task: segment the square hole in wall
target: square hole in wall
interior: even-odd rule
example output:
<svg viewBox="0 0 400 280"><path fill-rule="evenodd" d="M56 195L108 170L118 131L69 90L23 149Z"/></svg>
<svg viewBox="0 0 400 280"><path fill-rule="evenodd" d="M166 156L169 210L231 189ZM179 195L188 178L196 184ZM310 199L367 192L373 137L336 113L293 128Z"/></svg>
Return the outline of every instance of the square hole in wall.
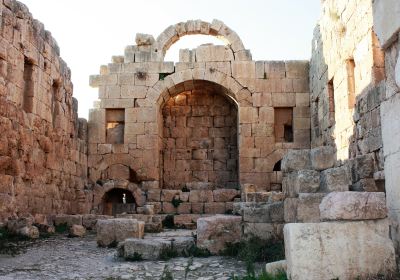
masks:
<svg viewBox="0 0 400 280"><path fill-rule="evenodd" d="M274 127L275 135L275 141L278 142L293 142L293 108L289 107L291 108L274 108L274 115L275 123Z"/></svg>
<svg viewBox="0 0 400 280"><path fill-rule="evenodd" d="M106 142L110 144L123 144L124 142L125 120L125 109L106 109Z"/></svg>

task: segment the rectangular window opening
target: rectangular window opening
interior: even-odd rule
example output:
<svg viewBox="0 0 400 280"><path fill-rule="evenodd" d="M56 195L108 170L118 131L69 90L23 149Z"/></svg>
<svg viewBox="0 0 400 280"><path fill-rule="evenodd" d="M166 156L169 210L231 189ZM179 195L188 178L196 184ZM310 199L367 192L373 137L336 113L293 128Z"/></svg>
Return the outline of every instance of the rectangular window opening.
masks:
<svg viewBox="0 0 400 280"><path fill-rule="evenodd" d="M51 105L52 123L54 128L55 126L57 116L59 113L59 109L57 105L57 97L59 93L60 89L60 86L58 82L53 82L52 89L51 101Z"/></svg>
<svg viewBox="0 0 400 280"><path fill-rule="evenodd" d="M292 142L294 141L293 132L293 108L274 108L274 119L275 123L274 127L275 135L275 141L278 142Z"/></svg>
<svg viewBox="0 0 400 280"><path fill-rule="evenodd" d="M106 109L106 142L109 144L123 144L124 142L125 120L125 109Z"/></svg>
<svg viewBox="0 0 400 280"><path fill-rule="evenodd" d="M23 100L22 105L24 110L28 113L32 113L33 111L34 86L33 75L34 70L33 69L34 65L33 64L29 59L25 57L24 64L24 68L23 77L24 81Z"/></svg>
<svg viewBox="0 0 400 280"><path fill-rule="evenodd" d="M334 121L335 119L335 101L334 84L334 79L332 78L328 83L327 88L328 86L328 90L329 108L329 115L331 120Z"/></svg>
<svg viewBox="0 0 400 280"><path fill-rule="evenodd" d="M356 101L355 98L355 63L354 59L348 59L346 63L347 73L348 93L348 107L349 109L353 109L355 106Z"/></svg>

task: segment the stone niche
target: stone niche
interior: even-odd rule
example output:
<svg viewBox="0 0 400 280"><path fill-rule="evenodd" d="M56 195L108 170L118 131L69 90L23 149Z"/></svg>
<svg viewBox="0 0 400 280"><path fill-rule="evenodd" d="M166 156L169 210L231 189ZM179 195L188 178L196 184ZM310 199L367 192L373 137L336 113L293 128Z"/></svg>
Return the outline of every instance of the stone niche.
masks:
<svg viewBox="0 0 400 280"><path fill-rule="evenodd" d="M162 134L163 140L162 156L163 188L172 189L223 188L238 188L238 164L237 105L227 96L220 87L204 81L196 83L192 90L182 92L169 99L162 108L163 128Z"/></svg>

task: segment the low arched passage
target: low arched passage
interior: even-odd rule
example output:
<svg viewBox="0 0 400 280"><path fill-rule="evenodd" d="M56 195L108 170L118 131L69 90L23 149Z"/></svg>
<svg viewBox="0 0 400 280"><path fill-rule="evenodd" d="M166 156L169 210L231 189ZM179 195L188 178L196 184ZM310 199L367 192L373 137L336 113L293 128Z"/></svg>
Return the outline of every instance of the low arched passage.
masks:
<svg viewBox="0 0 400 280"><path fill-rule="evenodd" d="M116 216L114 215L125 213L129 214L136 213L136 205L135 200L132 193L126 189L114 188L104 194L101 205L102 211L101 211L103 215L111 215Z"/></svg>

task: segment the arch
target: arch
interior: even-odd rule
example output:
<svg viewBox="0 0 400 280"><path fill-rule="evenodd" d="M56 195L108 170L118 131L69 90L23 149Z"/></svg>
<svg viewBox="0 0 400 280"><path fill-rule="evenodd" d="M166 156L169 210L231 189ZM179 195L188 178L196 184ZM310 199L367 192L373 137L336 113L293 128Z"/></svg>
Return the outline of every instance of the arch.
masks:
<svg viewBox="0 0 400 280"><path fill-rule="evenodd" d="M134 183L132 183L126 180L110 180L101 185L96 185L94 189L94 201L93 205L96 207L100 207L100 205L106 193L112 190L113 189L119 189L124 190L131 193L137 206L143 206L145 202L145 195L138 185Z"/></svg>
<svg viewBox="0 0 400 280"><path fill-rule="evenodd" d="M128 190L120 188L113 188L108 191L103 195L100 210L102 214L107 215L112 215L114 216L118 214L125 213L136 213L136 205L133 193Z"/></svg>
<svg viewBox="0 0 400 280"><path fill-rule="evenodd" d="M237 33L227 26L220 20L214 19L211 23L200 20L189 20L185 22L181 22L170 26L165 29L157 38L156 42L158 50L160 50L163 56L165 56L166 51L177 41L182 37L188 35L208 35L215 36L228 43L234 53L245 51L245 49L241 39L237 34Z"/></svg>
<svg viewBox="0 0 400 280"><path fill-rule="evenodd" d="M251 102L251 92L230 76L214 68L197 68L193 69L190 69L179 71L167 76L164 80L159 80L147 93L146 98L149 100L153 100L160 106L171 97L185 90L193 90L197 81L204 81L212 83L218 87L230 98L236 103L239 108L241 105L248 106Z"/></svg>

